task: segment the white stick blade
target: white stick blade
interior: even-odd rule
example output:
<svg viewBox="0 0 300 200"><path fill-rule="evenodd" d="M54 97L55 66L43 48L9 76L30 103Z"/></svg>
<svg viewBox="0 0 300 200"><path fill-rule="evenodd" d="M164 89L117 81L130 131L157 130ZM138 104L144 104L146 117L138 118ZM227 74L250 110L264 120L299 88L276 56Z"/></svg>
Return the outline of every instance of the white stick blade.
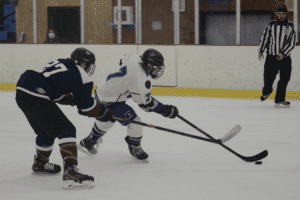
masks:
<svg viewBox="0 0 300 200"><path fill-rule="evenodd" d="M239 125L237 125L233 127L226 135L221 138L220 139L222 143L224 143L228 141L234 137L241 131L241 126Z"/></svg>

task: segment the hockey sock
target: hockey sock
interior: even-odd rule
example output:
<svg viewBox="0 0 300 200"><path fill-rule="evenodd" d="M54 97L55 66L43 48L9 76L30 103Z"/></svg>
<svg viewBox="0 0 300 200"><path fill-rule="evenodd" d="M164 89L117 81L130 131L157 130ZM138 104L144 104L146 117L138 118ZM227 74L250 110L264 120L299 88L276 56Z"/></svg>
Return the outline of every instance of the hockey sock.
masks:
<svg viewBox="0 0 300 200"><path fill-rule="evenodd" d="M43 151L36 149L37 154L37 158L36 158L39 162L36 164L39 166L41 166L49 162L49 158L51 154L52 150L48 151Z"/></svg>
<svg viewBox="0 0 300 200"><path fill-rule="evenodd" d="M135 146L139 146L141 141L142 137L136 138L128 136L128 140L129 144Z"/></svg>
<svg viewBox="0 0 300 200"><path fill-rule="evenodd" d="M54 139L51 137L47 135L38 135L36 138L36 154L37 152L36 160L39 161L35 163L39 166L40 166L45 164L49 162L49 158L53 149Z"/></svg>
<svg viewBox="0 0 300 200"><path fill-rule="evenodd" d="M67 166L71 165L73 164L77 166L78 163L77 158L77 147L75 142L68 142L70 143L65 143L58 145L60 146L60 150L62 157L64 161L64 165Z"/></svg>
<svg viewBox="0 0 300 200"><path fill-rule="evenodd" d="M103 136L106 132L103 131L99 129L96 125L95 123L94 126L90 134L90 139L94 141L95 141L99 140L97 139Z"/></svg>
<svg viewBox="0 0 300 200"><path fill-rule="evenodd" d="M131 138L141 138L143 135L143 126L138 125L133 123L129 123L127 127L127 135ZM137 116L134 120L134 121L141 122L141 118Z"/></svg>

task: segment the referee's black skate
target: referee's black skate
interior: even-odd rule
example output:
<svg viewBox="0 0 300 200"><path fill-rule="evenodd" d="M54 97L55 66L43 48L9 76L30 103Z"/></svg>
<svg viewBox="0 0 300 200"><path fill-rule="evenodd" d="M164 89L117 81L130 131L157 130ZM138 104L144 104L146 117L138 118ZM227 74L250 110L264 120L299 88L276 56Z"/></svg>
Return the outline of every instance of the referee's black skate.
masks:
<svg viewBox="0 0 300 200"><path fill-rule="evenodd" d="M290 108L290 102L288 101L283 101L281 102L276 102L275 105L276 108Z"/></svg>
<svg viewBox="0 0 300 200"><path fill-rule="evenodd" d="M80 172L76 165L72 164L73 165L65 166L63 177L64 184L63 188L66 189L82 189L91 188L95 186L94 183L94 178L91 176L80 173Z"/></svg>
<svg viewBox="0 0 300 200"><path fill-rule="evenodd" d="M125 141L127 142L130 153L130 154L140 160L142 160L146 162L149 162L147 158L148 158L148 154L146 152L145 153L141 147L141 145L135 146L131 144L130 144L128 135L126 138L125 136Z"/></svg>
<svg viewBox="0 0 300 200"><path fill-rule="evenodd" d="M34 159L34 163L32 167L33 173L34 174L56 174L60 172L61 171L61 167L59 165L51 163L44 163L38 160L35 154Z"/></svg>
<svg viewBox="0 0 300 200"><path fill-rule="evenodd" d="M271 95L269 94L265 95L263 95L260 97L261 101L264 101Z"/></svg>

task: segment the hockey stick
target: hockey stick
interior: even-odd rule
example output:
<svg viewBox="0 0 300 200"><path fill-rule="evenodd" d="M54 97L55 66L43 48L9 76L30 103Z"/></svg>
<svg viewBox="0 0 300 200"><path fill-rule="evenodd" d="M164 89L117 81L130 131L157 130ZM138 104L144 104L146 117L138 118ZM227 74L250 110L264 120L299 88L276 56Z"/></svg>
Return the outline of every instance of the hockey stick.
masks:
<svg viewBox="0 0 300 200"><path fill-rule="evenodd" d="M233 127L226 135L219 139L223 143L224 143L228 141L234 137L241 131L241 126L239 125L237 125ZM215 139L212 137L208 134L190 122L182 117L183 116L178 115L177 117L179 118L197 130L205 135L211 139Z"/></svg>
<svg viewBox="0 0 300 200"><path fill-rule="evenodd" d="M228 147L226 146L222 143L217 143L219 144L226 149L237 156L243 160L247 162L252 162L263 159L263 158L267 157L268 153L268 151L266 150L256 155L248 157L244 156L241 155L237 153ZM199 131L211 139L216 140L213 137L208 134L197 127L187 120L182 117L181 115L176 116L185 122Z"/></svg>
<svg viewBox="0 0 300 200"><path fill-rule="evenodd" d="M141 122L136 121L124 118L122 118L114 116L113 118L120 121L124 121L140 125L156 129L164 131L173 133L184 136L209 142L220 144L222 144L222 143L224 140L227 141L231 138L232 132L233 129L223 137L220 139L212 139L204 138L202 137L189 134L178 131L173 130L161 127L148 124Z"/></svg>

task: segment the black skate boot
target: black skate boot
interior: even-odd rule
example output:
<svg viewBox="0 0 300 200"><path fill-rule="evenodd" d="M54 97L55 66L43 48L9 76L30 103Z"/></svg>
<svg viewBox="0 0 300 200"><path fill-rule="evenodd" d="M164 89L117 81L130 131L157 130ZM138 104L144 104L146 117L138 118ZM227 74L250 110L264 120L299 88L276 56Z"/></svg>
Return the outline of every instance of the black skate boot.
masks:
<svg viewBox="0 0 300 200"><path fill-rule="evenodd" d="M269 94L265 95L263 95L260 97L261 101L264 101L271 95Z"/></svg>
<svg viewBox="0 0 300 200"><path fill-rule="evenodd" d="M127 142L130 153L130 154L140 160L142 160L146 162L148 162L148 154L142 150L141 145L135 146L134 145L130 143L129 138L129 136L127 136L126 138L125 136L125 141Z"/></svg>
<svg viewBox="0 0 300 200"><path fill-rule="evenodd" d="M275 108L290 108L290 102L285 100L281 102L276 102L275 104Z"/></svg>
<svg viewBox="0 0 300 200"><path fill-rule="evenodd" d="M97 148L99 147L98 142L97 142L100 138L96 141L93 140L89 138L89 136L85 138L80 141L79 145L77 145L78 150L82 151L82 152L87 154L89 155L93 155L97 154ZM100 141L99 143L101 143Z"/></svg>
<svg viewBox="0 0 300 200"><path fill-rule="evenodd" d="M33 174L49 174L47 173L54 174L59 173L61 171L61 167L59 165L50 163L44 163L40 161L36 158L36 154L34 157L34 163L32 167L33 171Z"/></svg>
<svg viewBox="0 0 300 200"><path fill-rule="evenodd" d="M66 189L83 189L90 188L94 187L94 178L91 176L86 175L81 173L80 172L76 165L72 164L73 165L65 166L64 171L63 178L64 184L63 188Z"/></svg>

